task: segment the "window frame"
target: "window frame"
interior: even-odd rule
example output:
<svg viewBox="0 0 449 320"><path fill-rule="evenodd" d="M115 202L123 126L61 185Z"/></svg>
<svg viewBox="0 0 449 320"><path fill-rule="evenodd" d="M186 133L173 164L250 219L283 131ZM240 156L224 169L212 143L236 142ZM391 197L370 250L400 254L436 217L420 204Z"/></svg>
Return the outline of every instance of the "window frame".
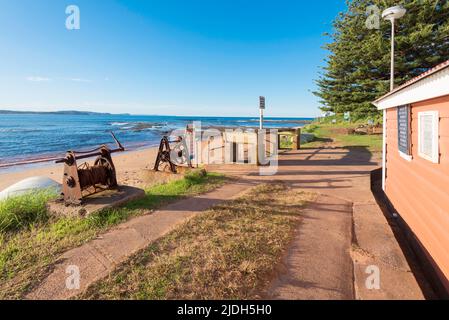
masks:
<svg viewBox="0 0 449 320"><path fill-rule="evenodd" d="M440 164L440 158L439 135L439 111L425 111L423 112L418 112L418 156L422 158L435 164ZM433 116L432 123L432 152L432 156L428 156L428 155L421 152L421 148L423 142L421 129L422 129L422 116Z"/></svg>
<svg viewBox="0 0 449 320"><path fill-rule="evenodd" d="M398 141L398 150L400 157L404 159L409 162L411 162L413 158L412 147L412 130L411 126L412 116L412 106L409 104L405 104L407 105L402 105L397 107L397 111ZM408 154L402 151L399 143L400 141L399 131L400 125L400 108L406 108L407 110L407 125L408 147Z"/></svg>

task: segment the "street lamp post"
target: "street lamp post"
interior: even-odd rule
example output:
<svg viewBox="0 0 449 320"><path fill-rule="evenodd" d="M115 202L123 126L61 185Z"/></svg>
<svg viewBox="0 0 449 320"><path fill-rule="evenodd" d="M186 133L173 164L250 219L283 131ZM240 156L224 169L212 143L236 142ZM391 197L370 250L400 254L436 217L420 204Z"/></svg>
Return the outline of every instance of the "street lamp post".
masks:
<svg viewBox="0 0 449 320"><path fill-rule="evenodd" d="M382 14L382 18L390 21L392 25L391 32L391 63L390 86L390 91L394 91L394 84L395 54L394 55L395 48L395 20L402 18L406 13L406 9L401 6L396 6L386 9Z"/></svg>
<svg viewBox="0 0 449 320"><path fill-rule="evenodd" d="M401 6L396 6L386 9L382 14L382 18L390 21L392 25L391 34L391 63L390 86L390 91L394 90L394 86L395 53L395 20L402 18L406 13L406 9ZM382 172L382 188L385 192L386 182L386 161L387 147L386 143L387 135L387 115L386 110L383 110L383 156L382 165L383 169Z"/></svg>

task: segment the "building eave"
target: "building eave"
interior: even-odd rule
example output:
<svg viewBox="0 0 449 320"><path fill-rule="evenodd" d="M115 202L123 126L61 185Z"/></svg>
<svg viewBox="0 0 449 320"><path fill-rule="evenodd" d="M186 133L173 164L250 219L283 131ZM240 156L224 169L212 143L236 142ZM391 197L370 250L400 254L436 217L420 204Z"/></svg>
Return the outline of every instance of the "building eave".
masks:
<svg viewBox="0 0 449 320"><path fill-rule="evenodd" d="M399 106L418 102L449 95L449 60L411 80L399 87L373 102L374 105L380 110L392 108Z"/></svg>

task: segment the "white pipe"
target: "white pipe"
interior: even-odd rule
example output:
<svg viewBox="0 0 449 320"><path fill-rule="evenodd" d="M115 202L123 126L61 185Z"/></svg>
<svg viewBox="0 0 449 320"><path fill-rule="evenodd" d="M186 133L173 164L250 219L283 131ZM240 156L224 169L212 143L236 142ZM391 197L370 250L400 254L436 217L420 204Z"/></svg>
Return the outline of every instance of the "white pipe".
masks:
<svg viewBox="0 0 449 320"><path fill-rule="evenodd" d="M264 126L263 124L264 118L264 116L263 109L260 109L260 130L263 130Z"/></svg>
<svg viewBox="0 0 449 320"><path fill-rule="evenodd" d="M386 141L387 137L387 110L383 110L383 144L382 163L382 189L385 193L386 187L386 165L387 145Z"/></svg>
<svg viewBox="0 0 449 320"><path fill-rule="evenodd" d="M387 167L386 169L387 143L387 110L383 109L383 140L382 163L382 189L385 193L386 187L386 173ZM394 91L394 82L395 74L394 76L395 62L395 19L391 19L392 28L391 31L391 56L390 87L390 91Z"/></svg>

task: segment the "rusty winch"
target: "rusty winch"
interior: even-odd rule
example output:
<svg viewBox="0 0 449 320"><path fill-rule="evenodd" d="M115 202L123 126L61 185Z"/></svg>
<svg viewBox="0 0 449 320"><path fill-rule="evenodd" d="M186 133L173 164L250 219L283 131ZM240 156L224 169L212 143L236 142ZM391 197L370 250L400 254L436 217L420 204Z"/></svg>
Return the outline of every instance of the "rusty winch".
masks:
<svg viewBox="0 0 449 320"><path fill-rule="evenodd" d="M105 145L93 150L87 151L68 151L65 158L57 160L56 163L64 163L64 172L62 186L62 195L65 203L69 205L80 205L84 197L103 191L116 188L117 186L116 170L110 154L125 151L125 149L117 139L113 133L111 132L113 138L117 145L117 149L110 149ZM86 162L78 166L76 160L86 159L93 157L97 157L92 167Z"/></svg>
<svg viewBox="0 0 449 320"><path fill-rule="evenodd" d="M185 137L179 136L174 139L170 140L170 137L164 136L161 140L154 168L154 171L161 171L167 168L173 173L177 174L177 167L181 166L186 167L192 168L191 158Z"/></svg>

